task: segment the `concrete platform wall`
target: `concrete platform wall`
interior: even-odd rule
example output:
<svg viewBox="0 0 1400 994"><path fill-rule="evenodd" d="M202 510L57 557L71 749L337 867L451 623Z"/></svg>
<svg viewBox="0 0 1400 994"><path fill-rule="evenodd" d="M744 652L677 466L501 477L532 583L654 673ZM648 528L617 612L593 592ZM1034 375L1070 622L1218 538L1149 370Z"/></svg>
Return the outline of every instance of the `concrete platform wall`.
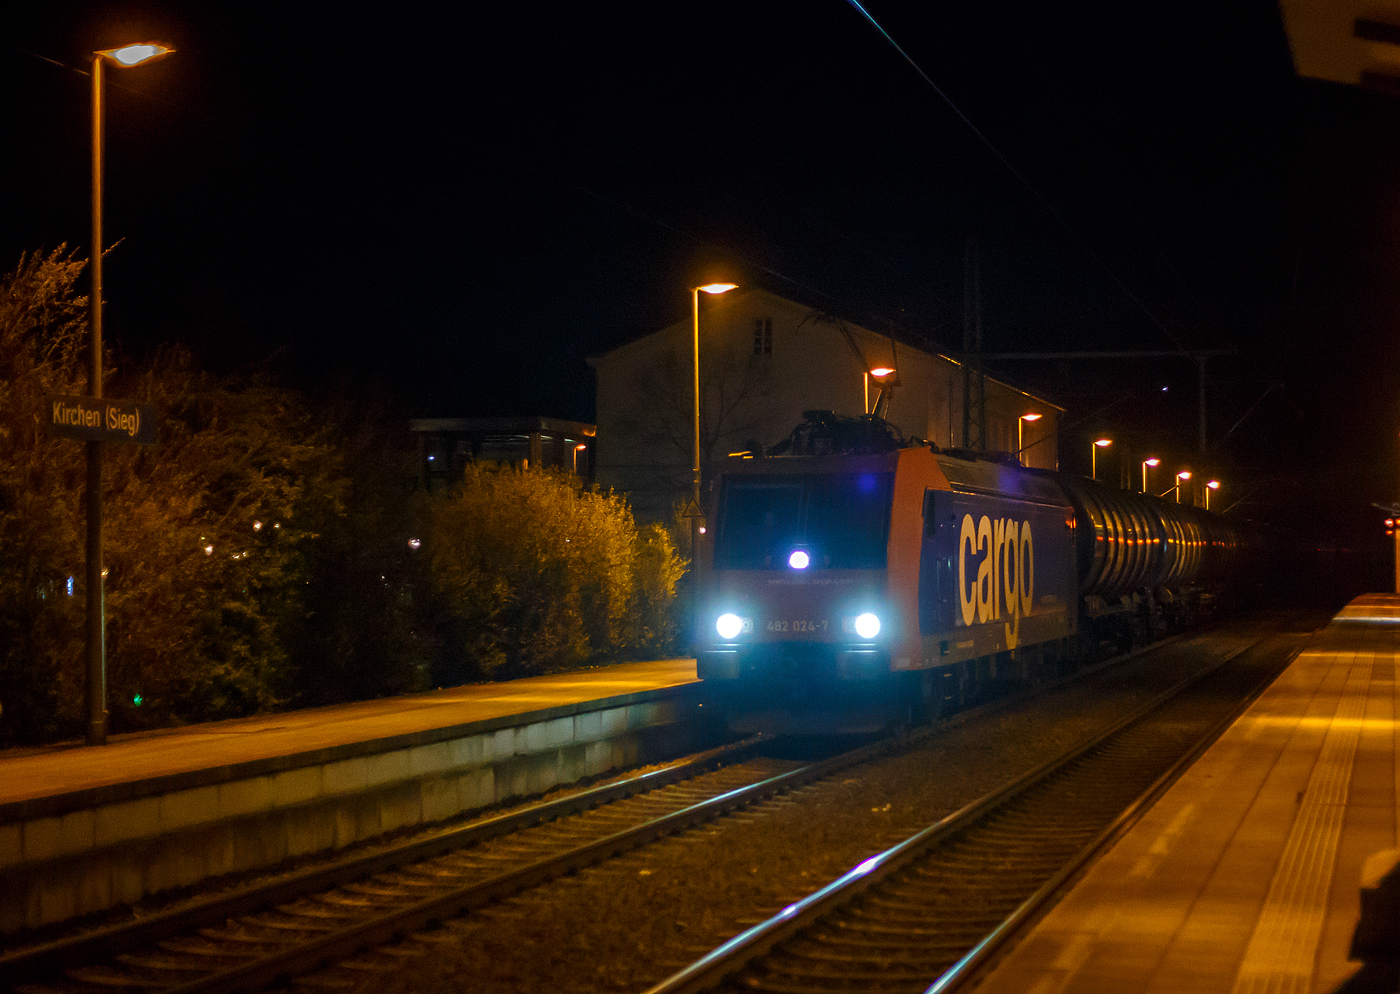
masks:
<svg viewBox="0 0 1400 994"><path fill-rule="evenodd" d="M137 901L144 896L227 874L274 867L290 858L333 851L397 829L439 821L617 769L653 761L710 744L716 734L695 686L647 692L290 757L40 799L0 809L0 934L10 934Z"/></svg>

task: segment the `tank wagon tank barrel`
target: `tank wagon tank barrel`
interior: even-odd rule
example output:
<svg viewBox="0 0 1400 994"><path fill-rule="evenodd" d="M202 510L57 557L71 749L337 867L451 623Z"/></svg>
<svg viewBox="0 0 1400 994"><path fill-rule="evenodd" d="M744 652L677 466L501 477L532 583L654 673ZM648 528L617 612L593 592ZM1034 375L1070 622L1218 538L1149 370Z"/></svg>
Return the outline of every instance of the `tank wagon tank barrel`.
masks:
<svg viewBox="0 0 1400 994"><path fill-rule="evenodd" d="M1136 493L1111 489L1089 480L1057 473L1054 478L1076 509L1080 594L1119 597L1141 589L1173 588L1197 582L1198 578L1232 574L1249 547L1244 527L1220 515Z"/></svg>

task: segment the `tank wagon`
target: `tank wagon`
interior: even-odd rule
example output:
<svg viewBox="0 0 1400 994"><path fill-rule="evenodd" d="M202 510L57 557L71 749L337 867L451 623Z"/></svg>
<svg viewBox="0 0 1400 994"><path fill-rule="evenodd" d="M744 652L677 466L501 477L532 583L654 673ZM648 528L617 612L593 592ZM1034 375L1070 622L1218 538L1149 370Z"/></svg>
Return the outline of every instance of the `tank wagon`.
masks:
<svg viewBox="0 0 1400 994"><path fill-rule="evenodd" d="M815 727L873 727L917 713L953 710L1004 681L1035 680L1190 622L1213 609L1246 567L1254 542L1247 528L1221 515L1103 486L1072 475L1022 468L1013 456L940 449L924 441L905 442L880 419L807 412L805 422L773 450L728 458L711 497L708 529L697 552L698 602L696 648L699 676L721 691L733 715L758 709L771 727L810 717Z"/></svg>

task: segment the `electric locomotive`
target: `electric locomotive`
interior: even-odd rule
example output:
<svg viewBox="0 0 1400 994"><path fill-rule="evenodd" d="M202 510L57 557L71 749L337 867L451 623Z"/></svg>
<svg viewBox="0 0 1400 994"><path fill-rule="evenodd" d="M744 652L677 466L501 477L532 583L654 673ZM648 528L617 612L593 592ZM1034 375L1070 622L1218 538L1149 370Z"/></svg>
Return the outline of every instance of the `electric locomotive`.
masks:
<svg viewBox="0 0 1400 994"><path fill-rule="evenodd" d="M1237 571L1250 544L1242 529L1218 515L1108 488L1070 476L1023 468L1009 455L947 451L923 441L905 443L885 421L807 411L807 420L774 450L727 459L711 499L708 531L697 553L699 609L696 651L699 676L721 690L733 715L748 713L750 727L868 729L921 712L951 710L1007 680L1034 680L1108 647L1118 648L1198 615Z"/></svg>

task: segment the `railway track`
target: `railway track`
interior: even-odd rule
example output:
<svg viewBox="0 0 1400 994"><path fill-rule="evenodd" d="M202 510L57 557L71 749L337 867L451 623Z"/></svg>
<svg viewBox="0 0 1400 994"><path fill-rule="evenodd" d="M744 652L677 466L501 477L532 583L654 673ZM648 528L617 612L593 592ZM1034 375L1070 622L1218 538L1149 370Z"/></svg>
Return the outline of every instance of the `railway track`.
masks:
<svg viewBox="0 0 1400 994"><path fill-rule="evenodd" d="M331 963L368 978L438 943L454 944L464 938L452 916L478 908L477 922L499 920L499 927L513 935L523 910L501 900L560 877L566 888L580 882L570 874L726 814L788 794L886 751L896 744L891 740L808 765L753 758L761 743L752 741L685 764L452 830L372 855L295 873L270 884L200 902L71 940L0 957L0 987L28 994L84 994L111 990L184 992L261 990L301 976L300 984L347 986L313 972ZM411 933L418 942L393 944Z"/></svg>
<svg viewBox="0 0 1400 994"><path fill-rule="evenodd" d="M0 988L33 994L80 994L118 989L130 991L200 992L260 990L409 933L693 826L793 790L889 749L889 743L877 743L808 765L753 757L768 736L712 751L691 763L656 771L360 857L295 873L272 883L186 905L158 915L0 957Z"/></svg>
<svg viewBox="0 0 1400 994"><path fill-rule="evenodd" d="M837 880L732 939L686 969L650 989L646 994L683 994L711 990L758 992L852 992L945 994L964 984L1005 942L1049 904L1066 882L1128 827L1276 676L1296 652L1299 636L1274 635L1237 651L1204 674L1177 686L1101 734L862 863Z"/></svg>

